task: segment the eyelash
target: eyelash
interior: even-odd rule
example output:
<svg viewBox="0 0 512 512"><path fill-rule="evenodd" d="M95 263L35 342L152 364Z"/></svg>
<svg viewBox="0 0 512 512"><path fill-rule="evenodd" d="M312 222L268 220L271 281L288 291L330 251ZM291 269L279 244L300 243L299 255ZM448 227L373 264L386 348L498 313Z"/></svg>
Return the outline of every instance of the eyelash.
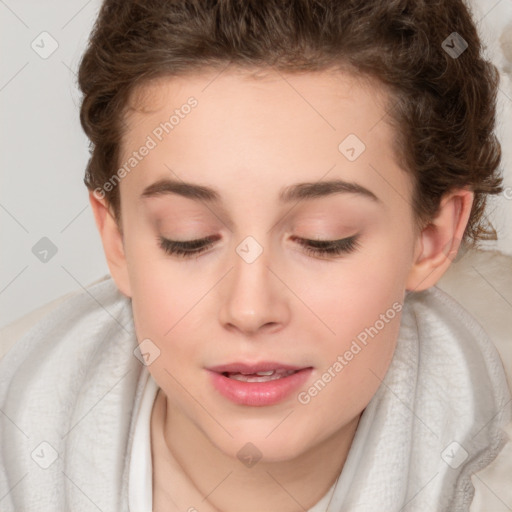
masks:
<svg viewBox="0 0 512 512"><path fill-rule="evenodd" d="M359 235L354 235L350 237L338 240L312 240L293 237L304 249L307 254L315 256L336 256L343 253L348 254L359 248ZM184 242L175 241L159 236L157 239L159 245L167 254L179 256L185 258L189 258L195 255L198 255L210 248L218 237L212 237Z"/></svg>

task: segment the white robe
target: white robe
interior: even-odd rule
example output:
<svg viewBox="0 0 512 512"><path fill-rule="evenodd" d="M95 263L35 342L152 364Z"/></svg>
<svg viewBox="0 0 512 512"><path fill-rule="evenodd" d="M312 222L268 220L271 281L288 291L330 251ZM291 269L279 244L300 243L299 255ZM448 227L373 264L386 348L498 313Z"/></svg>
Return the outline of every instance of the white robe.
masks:
<svg viewBox="0 0 512 512"><path fill-rule="evenodd" d="M130 300L120 294L112 280L108 279L69 299L28 331L0 362L0 508L1 512L40 511L128 511L130 465L136 414L140 405L148 370L133 353L137 348ZM511 420L510 396L501 362L495 348L479 325L457 302L435 286L423 292L408 294L405 301L397 347L385 379L363 414L327 512L385 511L468 512L474 491L471 476L495 459L506 439L501 427Z"/></svg>

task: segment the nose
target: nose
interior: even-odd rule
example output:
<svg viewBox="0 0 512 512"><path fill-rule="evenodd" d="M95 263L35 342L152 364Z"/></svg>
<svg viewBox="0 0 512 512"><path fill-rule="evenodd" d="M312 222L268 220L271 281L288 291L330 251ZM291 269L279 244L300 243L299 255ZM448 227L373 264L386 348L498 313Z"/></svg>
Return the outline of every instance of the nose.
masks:
<svg viewBox="0 0 512 512"><path fill-rule="evenodd" d="M267 252L263 251L253 262L236 253L233 259L233 267L221 284L220 297L219 319L224 328L234 332L237 331L251 337L264 332L268 334L275 332L283 328L288 322L290 317L289 294L282 278L278 278L276 270L271 268Z"/></svg>

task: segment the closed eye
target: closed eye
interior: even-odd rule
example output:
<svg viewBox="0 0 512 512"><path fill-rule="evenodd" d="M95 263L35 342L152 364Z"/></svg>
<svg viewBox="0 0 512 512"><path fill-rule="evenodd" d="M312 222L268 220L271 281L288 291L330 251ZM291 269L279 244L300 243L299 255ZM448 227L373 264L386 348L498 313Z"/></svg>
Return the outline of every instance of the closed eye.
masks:
<svg viewBox="0 0 512 512"><path fill-rule="evenodd" d="M306 253L316 255L329 255L327 256L338 255L344 253L350 253L356 250L359 246L359 240L358 242L359 235L353 235L353 236L337 240L313 240L298 238L296 238L297 242L302 245Z"/></svg>
<svg viewBox="0 0 512 512"><path fill-rule="evenodd" d="M306 253L315 256L333 256L350 253L356 250L359 246L359 236L358 234L349 237L337 240L315 240L293 237L294 240L301 245ZM165 253L180 256L186 258L196 256L208 250L220 236L213 236L190 241L178 241L172 240L159 236L157 239L159 245Z"/></svg>

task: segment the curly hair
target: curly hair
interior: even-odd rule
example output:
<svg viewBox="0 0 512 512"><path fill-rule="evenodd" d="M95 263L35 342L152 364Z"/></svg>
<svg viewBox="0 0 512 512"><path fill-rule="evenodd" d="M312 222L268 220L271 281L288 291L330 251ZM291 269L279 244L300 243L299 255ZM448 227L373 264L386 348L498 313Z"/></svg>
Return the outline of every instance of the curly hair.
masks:
<svg viewBox="0 0 512 512"><path fill-rule="evenodd" d="M482 239L497 239L496 231L483 215L488 195L502 193L501 146L495 134L496 100L500 77L497 68L484 57L484 46L479 37L470 7L460 0L268 0L104 0L80 63L78 80L83 96L80 113L81 124L90 141L90 157L83 182L91 191L101 187L117 170L124 127L123 118L131 95L137 87L161 76L176 76L208 68L220 69L229 64L256 71L268 68L290 73L341 69L376 81L390 92L389 121L396 131L394 151L399 165L413 176L414 188L412 202L416 220L421 224L434 217L444 194L455 188L467 187L474 192L474 201L464 236L465 241L475 244ZM116 219L120 219L119 187L113 187L105 196L113 209ZM460 54L450 53L446 47L455 48L454 38L468 45Z"/></svg>

